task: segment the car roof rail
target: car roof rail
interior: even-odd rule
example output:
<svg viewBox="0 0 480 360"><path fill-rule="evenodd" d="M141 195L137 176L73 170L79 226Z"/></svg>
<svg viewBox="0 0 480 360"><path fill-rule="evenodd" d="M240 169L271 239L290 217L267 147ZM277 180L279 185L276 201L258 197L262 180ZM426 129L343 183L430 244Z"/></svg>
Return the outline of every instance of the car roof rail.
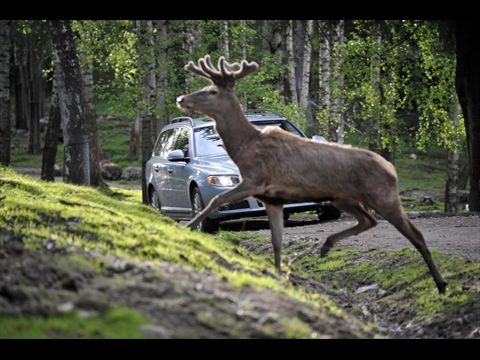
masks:
<svg viewBox="0 0 480 360"><path fill-rule="evenodd" d="M271 110L265 109L249 109L244 112L246 116L247 115L262 115L266 116L271 115L277 116L283 118L285 117L276 112Z"/></svg>
<svg viewBox="0 0 480 360"><path fill-rule="evenodd" d="M194 125L194 121L191 117L185 116L180 116L182 117L177 117L170 120L170 124L178 123L188 121L192 126Z"/></svg>

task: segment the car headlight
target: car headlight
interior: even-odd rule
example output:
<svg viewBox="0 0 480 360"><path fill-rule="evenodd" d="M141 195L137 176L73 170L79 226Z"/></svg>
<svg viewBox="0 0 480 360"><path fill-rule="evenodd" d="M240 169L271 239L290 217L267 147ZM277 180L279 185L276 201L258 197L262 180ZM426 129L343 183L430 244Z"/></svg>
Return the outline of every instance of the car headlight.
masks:
<svg viewBox="0 0 480 360"><path fill-rule="evenodd" d="M208 184L212 185L229 187L230 186L234 186L238 184L240 180L238 176L230 176L222 175L220 176L208 176Z"/></svg>

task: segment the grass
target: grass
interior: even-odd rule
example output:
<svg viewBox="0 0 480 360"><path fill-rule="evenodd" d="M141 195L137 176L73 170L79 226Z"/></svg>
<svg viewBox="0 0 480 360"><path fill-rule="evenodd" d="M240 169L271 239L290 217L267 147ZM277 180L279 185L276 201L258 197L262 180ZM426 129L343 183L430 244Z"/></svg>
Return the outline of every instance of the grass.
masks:
<svg viewBox="0 0 480 360"><path fill-rule="evenodd" d="M347 316L324 295L311 293L291 285L286 277L274 274L273 260L271 256L261 256L250 253L239 245L232 233L221 233L218 237L185 229L172 220L163 216L152 208L141 204L141 194L140 190L114 189L99 189L62 183L47 183L19 174L8 168L0 167L0 228L22 235L26 247L33 250L40 248L48 241L55 241L57 246L76 247L106 254L160 262L168 262L202 271L208 270L238 289L248 286L259 291L266 290L277 292L313 307L323 316ZM286 336L303 334L309 325L299 321L284 323ZM73 257L72 262L98 270L97 263ZM44 329L50 324L40 322L39 328ZM65 322L80 321L75 318L66 318ZM5 324L14 324L4 319ZM31 319L32 323L36 323L37 319Z"/></svg>
<svg viewBox="0 0 480 360"><path fill-rule="evenodd" d="M294 266L294 270L307 277L316 279L322 282L334 284L340 288L348 288L352 293L361 286L377 283L381 289L387 291L387 296L374 300L379 309L386 313L397 312L410 314L412 322L419 322L432 319L449 319L467 313L480 312L480 263L469 261L432 250L432 255L448 285L448 289L446 295L440 295L422 257L414 250L387 251L383 250L360 250L356 248L345 248L338 250L333 250L326 259L315 256L304 257Z"/></svg>
<svg viewBox="0 0 480 360"><path fill-rule="evenodd" d="M426 155L418 156L416 160L412 159L405 154L394 161L396 166L399 178L399 188L400 192L412 190L438 191L443 192L445 187L446 167L446 157L443 159Z"/></svg>
<svg viewBox="0 0 480 360"><path fill-rule="evenodd" d="M138 154L139 160L131 161L128 159L128 155L130 139L130 131L134 120L122 117L118 118L106 119L97 122L100 141L106 157L124 168L131 166L137 167L141 167L141 145L138 143ZM24 167L41 168L42 160L42 153L36 154L27 154L28 140L28 133L24 134L14 134L12 137L11 160L11 166L16 167ZM63 144L59 142L57 150L56 162L59 166L63 166L64 160ZM45 130L41 134L41 143L43 147L45 137Z"/></svg>
<svg viewBox="0 0 480 360"><path fill-rule="evenodd" d="M46 318L28 318L24 317L16 318L0 318L0 339L31 339L54 338L66 338L70 339L87 338L116 339L128 338L132 339L145 338L139 329L145 322L144 318L138 312L125 308L113 308L102 316L96 316L85 318L80 316L76 313L68 315Z"/></svg>
<svg viewBox="0 0 480 360"><path fill-rule="evenodd" d="M113 162L125 168L130 166L141 167L141 160L131 161L128 158L128 154L130 143L130 130L133 124L133 120L124 118L114 118L97 122L100 139L101 144L107 158L108 158ZM138 154L140 159L141 146L139 142L138 147Z"/></svg>

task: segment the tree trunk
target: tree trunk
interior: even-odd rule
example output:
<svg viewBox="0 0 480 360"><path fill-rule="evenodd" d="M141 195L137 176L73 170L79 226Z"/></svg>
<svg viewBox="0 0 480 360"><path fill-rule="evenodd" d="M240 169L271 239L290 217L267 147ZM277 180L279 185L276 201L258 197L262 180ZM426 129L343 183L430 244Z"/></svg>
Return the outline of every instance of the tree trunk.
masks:
<svg viewBox="0 0 480 360"><path fill-rule="evenodd" d="M332 95L333 95L331 104L332 118L335 129L335 138L338 143L343 144L344 142L344 129L345 125L344 121L343 102L343 96L342 92L343 90L344 76L340 69L341 60L339 47L344 43L344 20L339 20L335 26L333 34L333 49L332 53L333 57L331 64L333 68L332 71L334 78L335 87Z"/></svg>
<svg viewBox="0 0 480 360"><path fill-rule="evenodd" d="M142 199L145 204L149 204L148 194L148 190L146 186L145 171L145 164L151 156L153 139L152 135L156 136L156 134L152 134L152 130L151 125L155 91L155 78L154 55L152 27L152 21L148 20L137 20L137 26L139 38L138 44L139 48L139 54L140 80L144 89L142 97L140 114L142 134L142 195Z"/></svg>
<svg viewBox="0 0 480 360"><path fill-rule="evenodd" d="M464 116L467 139L467 146L469 162L470 177L469 210L472 212L480 212L480 68L478 65L480 61L480 43L476 35L479 29L479 27L476 21L457 21L455 28L457 62L456 75L456 87L458 96Z"/></svg>
<svg viewBox="0 0 480 360"><path fill-rule="evenodd" d="M48 123L46 133L45 144L43 150L42 163L41 180L54 181L54 174L58 141L61 134L61 119L59 102L58 97L57 82L59 67L57 62L55 69L55 74L52 86L52 92Z"/></svg>
<svg viewBox="0 0 480 360"><path fill-rule="evenodd" d="M378 102L379 102L381 89L380 88L381 84L380 83L381 79L380 64L381 59L377 51L380 49L381 44L382 40L380 32L376 31L373 36L376 47L373 58L371 62L371 79L372 87L376 95L375 95ZM369 128L369 149L379 154L380 154L381 150L380 127L381 115L377 110L372 116L371 122Z"/></svg>
<svg viewBox="0 0 480 360"><path fill-rule="evenodd" d="M150 133L152 117L148 116L143 116L141 121L142 125L142 203L149 205L149 197L146 179L145 175L146 163L150 159L152 152L153 145L152 145Z"/></svg>
<svg viewBox="0 0 480 360"><path fill-rule="evenodd" d="M299 100L296 83L297 83L296 72L296 64L294 50L294 20L290 20L287 27L286 38L287 51L288 71L288 79L290 91L291 99L291 103L297 105L299 104Z"/></svg>
<svg viewBox="0 0 480 360"><path fill-rule="evenodd" d="M25 36L20 33L16 27L19 26L15 23L11 28L14 33L13 35L14 47L14 75L15 107L15 128L20 129L27 130L28 128L29 111L28 106L28 99L29 95L28 91L27 58L25 42Z"/></svg>
<svg viewBox="0 0 480 360"><path fill-rule="evenodd" d="M242 60L248 60L247 57L247 41L245 31L247 27L247 25L246 20L240 20L241 24L241 42ZM244 111L247 111L248 103L247 93L245 92L241 98L240 100ZM281 38L281 33L280 36Z"/></svg>
<svg viewBox="0 0 480 360"><path fill-rule="evenodd" d="M189 61L192 58L196 51L198 45L197 42L197 33L195 28L196 24L195 20L184 21L183 29L185 38L184 39L183 48ZM195 81L195 77L193 73L187 71L185 75L186 87L186 92L189 92L193 90L192 85Z"/></svg>
<svg viewBox="0 0 480 360"><path fill-rule="evenodd" d="M157 52L156 57L157 61L156 82L156 114L157 130L159 131L168 124L169 112L165 94L168 86L167 60L166 43L168 36L168 20L154 20L154 25L157 31L155 40L156 42L156 50Z"/></svg>
<svg viewBox="0 0 480 360"><path fill-rule="evenodd" d="M60 69L60 75L57 80L59 100L63 125L63 131L65 160L64 181L77 184L90 185L90 167L89 144L86 126L84 101L82 89L82 80L79 63L75 46L71 25L69 20L58 20L54 21L49 21Z"/></svg>
<svg viewBox="0 0 480 360"><path fill-rule="evenodd" d="M41 118L39 101L40 102L41 71L39 51L35 43L34 36L35 34L31 33L28 37L29 59L28 63L29 65L29 82L29 112L30 116L28 120L29 122L28 153L33 154L38 154L40 151L40 118Z"/></svg>
<svg viewBox="0 0 480 360"><path fill-rule="evenodd" d="M223 24L224 30L224 55L227 61L231 60L230 59L230 49L229 30L229 24L228 20L224 20Z"/></svg>
<svg viewBox="0 0 480 360"><path fill-rule="evenodd" d="M331 104L330 101L330 66L331 68L330 59L330 36L329 25L327 21L319 21L319 35L320 39L319 62L319 105L320 115L319 132L330 139L329 124L329 116Z"/></svg>
<svg viewBox="0 0 480 360"><path fill-rule="evenodd" d="M312 129L312 116L309 110L310 106L309 105L310 77L311 65L312 55L311 57L312 49L313 21L314 20L306 20L306 26L305 37L303 54L302 69L302 74L301 89L299 101L299 106L304 110L307 115L307 121L306 128L315 133L315 129Z"/></svg>
<svg viewBox="0 0 480 360"><path fill-rule="evenodd" d="M459 155L458 150L456 146L452 147L454 148L448 150L447 163L447 177L445 189L444 210L446 212L457 212L459 205L459 196L458 192L459 188ZM452 105L451 114L451 118L455 128L457 127L459 122L460 112L459 104L456 96L454 96L454 100Z"/></svg>
<svg viewBox="0 0 480 360"><path fill-rule="evenodd" d="M11 20L0 20L0 164L7 166L10 164L11 129L10 104L10 48L11 44L10 37L10 30Z"/></svg>
<svg viewBox="0 0 480 360"><path fill-rule="evenodd" d="M247 60L247 40L246 35L245 33L247 28L247 24L246 20L240 20L241 26L241 40L242 60ZM280 42L281 40L281 33L279 34L280 38Z"/></svg>
<svg viewBox="0 0 480 360"><path fill-rule="evenodd" d="M100 167L100 161L105 159L101 145L97 129L96 110L93 73L92 66L87 59L84 58L80 69L82 74L82 86L85 108L85 112L86 130L89 141L90 155L89 153L90 161L90 186L108 186L103 180Z"/></svg>
<svg viewBox="0 0 480 360"><path fill-rule="evenodd" d="M448 151L448 155L447 164L448 167L447 172L447 178L445 190L445 203L444 212L457 212L459 205L458 187L459 181L459 157L457 149L453 149Z"/></svg>
<svg viewBox="0 0 480 360"><path fill-rule="evenodd" d="M134 120L134 123L131 128L130 133L130 140L129 159L130 161L134 161L138 159L138 147L139 141L140 125L141 119L140 115L137 115Z"/></svg>

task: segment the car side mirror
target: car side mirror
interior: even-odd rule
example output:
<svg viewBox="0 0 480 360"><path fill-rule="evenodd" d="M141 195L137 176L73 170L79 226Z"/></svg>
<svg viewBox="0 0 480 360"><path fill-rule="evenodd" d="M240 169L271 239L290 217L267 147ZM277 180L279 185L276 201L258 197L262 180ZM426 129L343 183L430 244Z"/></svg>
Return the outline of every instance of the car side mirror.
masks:
<svg viewBox="0 0 480 360"><path fill-rule="evenodd" d="M179 149L174 150L170 151L167 154L167 160L169 161L176 162L183 161L187 162L191 159L189 157L185 157L185 155L183 151Z"/></svg>

